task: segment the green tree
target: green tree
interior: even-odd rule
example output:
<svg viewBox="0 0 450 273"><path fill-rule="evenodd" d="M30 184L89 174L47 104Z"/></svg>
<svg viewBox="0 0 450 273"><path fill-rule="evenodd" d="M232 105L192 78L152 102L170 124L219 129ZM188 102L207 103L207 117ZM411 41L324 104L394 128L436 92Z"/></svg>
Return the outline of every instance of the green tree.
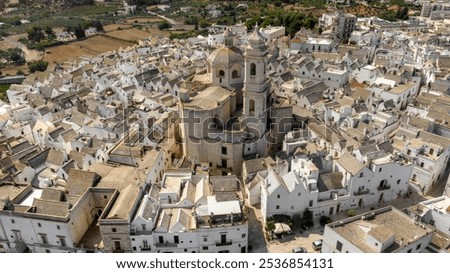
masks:
<svg viewBox="0 0 450 273"><path fill-rule="evenodd" d="M33 73L37 71L44 71L46 70L48 66L48 62L42 61L35 61L37 62L32 62L28 63L28 67L31 73Z"/></svg>
<svg viewBox="0 0 450 273"><path fill-rule="evenodd" d="M133 5L139 6L141 7L145 7L151 5L159 4L159 0L127 0L128 4Z"/></svg>
<svg viewBox="0 0 450 273"><path fill-rule="evenodd" d="M98 32L104 32L104 29L102 23L98 20L93 20L91 26L92 24L92 27L96 28Z"/></svg>
<svg viewBox="0 0 450 273"><path fill-rule="evenodd" d="M24 64L25 62L24 54L21 48L10 48L5 51L0 51L0 56L2 57L9 63Z"/></svg>
<svg viewBox="0 0 450 273"><path fill-rule="evenodd" d="M211 25L207 22L209 21L203 20L201 20L199 24L199 27L203 29L204 28L206 28L210 26Z"/></svg>
<svg viewBox="0 0 450 273"><path fill-rule="evenodd" d="M36 26L33 27L33 28L28 31L28 39L33 42L37 42L38 43L45 38L45 36L43 31L40 27Z"/></svg>
<svg viewBox="0 0 450 273"><path fill-rule="evenodd" d="M51 39L55 38L55 33L52 28L53 27L47 26L46 26L44 30L46 35L48 36L46 37L53 38Z"/></svg>
<svg viewBox="0 0 450 273"><path fill-rule="evenodd" d="M170 23L169 25L169 23L165 21L159 24L158 25L158 29L161 30L168 29L172 27Z"/></svg>
<svg viewBox="0 0 450 273"><path fill-rule="evenodd" d="M407 6L403 6L405 7L402 7L397 10L397 14L396 15L397 19L403 20L407 20L409 18L408 14L409 10Z"/></svg>
<svg viewBox="0 0 450 273"><path fill-rule="evenodd" d="M319 220L319 222L321 226L325 226L327 224L331 223L331 218L328 217L324 215L322 215Z"/></svg>
<svg viewBox="0 0 450 273"><path fill-rule="evenodd" d="M347 212L347 216L350 217L352 217L356 215L356 214L355 210L351 209L350 208Z"/></svg>
<svg viewBox="0 0 450 273"><path fill-rule="evenodd" d="M74 29L74 33L77 39L78 40L86 37L85 32L85 31L84 27L80 24Z"/></svg>
<svg viewBox="0 0 450 273"><path fill-rule="evenodd" d="M270 231L274 230L275 228L275 222L273 221L268 221L266 225L267 230Z"/></svg>
<svg viewBox="0 0 450 273"><path fill-rule="evenodd" d="M313 219L313 214L307 207L303 212L301 220L303 226L310 228L314 226Z"/></svg>
<svg viewBox="0 0 450 273"><path fill-rule="evenodd" d="M16 19L10 22L11 25L16 25L17 26L22 24L20 20L18 19Z"/></svg>

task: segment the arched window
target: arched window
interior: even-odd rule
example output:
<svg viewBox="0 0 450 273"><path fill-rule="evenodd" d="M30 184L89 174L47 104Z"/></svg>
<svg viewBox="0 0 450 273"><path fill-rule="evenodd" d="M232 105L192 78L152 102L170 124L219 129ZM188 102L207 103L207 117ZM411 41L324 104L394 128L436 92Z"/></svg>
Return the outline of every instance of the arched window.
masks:
<svg viewBox="0 0 450 273"><path fill-rule="evenodd" d="M223 70L219 70L219 77L224 77L225 75L224 71Z"/></svg>
<svg viewBox="0 0 450 273"><path fill-rule="evenodd" d="M254 76L255 74L256 76L256 65L253 63L251 63L250 66L250 75Z"/></svg>
<svg viewBox="0 0 450 273"><path fill-rule="evenodd" d="M239 78L239 75L237 70L233 70L232 73L232 78Z"/></svg>
<svg viewBox="0 0 450 273"><path fill-rule="evenodd" d="M249 110L250 114L254 114L255 108L255 101L251 99L249 101Z"/></svg>

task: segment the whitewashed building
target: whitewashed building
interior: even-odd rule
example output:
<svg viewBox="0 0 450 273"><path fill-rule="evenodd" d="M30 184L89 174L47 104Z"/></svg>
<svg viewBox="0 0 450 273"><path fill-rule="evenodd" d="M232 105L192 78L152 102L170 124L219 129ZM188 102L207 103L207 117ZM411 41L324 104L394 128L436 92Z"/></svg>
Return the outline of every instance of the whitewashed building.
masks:
<svg viewBox="0 0 450 273"><path fill-rule="evenodd" d="M420 217L422 222L433 226L439 231L450 237L450 198L446 196L442 196L436 198L430 199L422 202L417 205L415 212Z"/></svg>
<svg viewBox="0 0 450 273"><path fill-rule="evenodd" d="M192 175L191 170L171 170L166 173L161 184L154 184L149 194L144 197L131 226L131 239L133 252L155 252L160 253L175 252L180 253L247 252L248 225L245 219L245 213L242 206L243 200L238 193L240 181L235 176L221 177L209 177L205 175Z"/></svg>
<svg viewBox="0 0 450 273"><path fill-rule="evenodd" d="M431 241L433 233L433 229L427 226L416 223L413 219L399 210L390 206L328 224L325 228L321 253L422 253Z"/></svg>
<svg viewBox="0 0 450 273"><path fill-rule="evenodd" d="M413 165L380 150L377 154L372 154L364 164L347 152L340 156L334 163L331 157L325 158L316 157L298 156L291 161L291 168L289 172L281 170L275 170L269 165L268 174L262 185L261 192L261 209L264 220L276 214L283 214L291 216L302 213L306 209L312 211L315 217L323 215L328 216L354 208L365 207L379 205L397 198L405 194L408 189L408 183L411 176Z"/></svg>

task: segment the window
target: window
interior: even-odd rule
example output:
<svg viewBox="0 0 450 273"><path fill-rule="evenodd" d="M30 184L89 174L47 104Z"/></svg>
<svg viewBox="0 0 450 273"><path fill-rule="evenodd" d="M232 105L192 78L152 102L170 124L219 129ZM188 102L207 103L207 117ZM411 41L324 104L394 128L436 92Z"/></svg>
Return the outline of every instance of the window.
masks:
<svg viewBox="0 0 450 273"><path fill-rule="evenodd" d="M11 223L14 224L15 222L15 220L13 219L11 219Z"/></svg>
<svg viewBox="0 0 450 273"><path fill-rule="evenodd" d="M251 99L250 101L249 99L249 112L252 114L255 110L255 101Z"/></svg>
<svg viewBox="0 0 450 273"><path fill-rule="evenodd" d="M37 227L41 227L41 223L36 224L39 226Z"/></svg>
<svg viewBox="0 0 450 273"><path fill-rule="evenodd" d="M121 250L121 245L120 241L114 241L114 249L117 250Z"/></svg>
<svg viewBox="0 0 450 273"><path fill-rule="evenodd" d="M310 207L313 206L313 200L311 200L310 199L309 204Z"/></svg>
<svg viewBox="0 0 450 273"><path fill-rule="evenodd" d="M143 240L143 248L148 248L148 241L147 240Z"/></svg>
<svg viewBox="0 0 450 273"><path fill-rule="evenodd" d="M48 249L46 249L45 251L46 253L50 253L52 252Z"/></svg>
<svg viewBox="0 0 450 273"><path fill-rule="evenodd" d="M280 207L279 205L276 205L276 206L277 211Z"/></svg>
<svg viewBox="0 0 450 273"><path fill-rule="evenodd" d="M164 243L164 239L163 236L159 236L158 239L160 244L163 244Z"/></svg>
<svg viewBox="0 0 450 273"><path fill-rule="evenodd" d="M424 167L424 162L421 162L420 165L420 167Z"/></svg>
<svg viewBox="0 0 450 273"><path fill-rule="evenodd" d="M46 234L40 234L40 236L42 244L48 244L48 239Z"/></svg>
<svg viewBox="0 0 450 273"><path fill-rule="evenodd" d="M145 231L146 231L146 224L141 224L142 230Z"/></svg>
<svg viewBox="0 0 450 273"><path fill-rule="evenodd" d="M409 253L413 252L412 251L412 249L410 249L406 252Z"/></svg>
<svg viewBox="0 0 450 273"><path fill-rule="evenodd" d="M379 171L380 172L382 172L382 168L380 166Z"/></svg>
<svg viewBox="0 0 450 273"><path fill-rule="evenodd" d="M241 237L244 238L246 238L246 234L244 232Z"/></svg>
<svg viewBox="0 0 450 273"><path fill-rule="evenodd" d="M60 237L59 240L62 247L65 247L67 245L66 242L65 238L64 237Z"/></svg>
<svg viewBox="0 0 450 273"><path fill-rule="evenodd" d="M256 65L253 63L251 63L250 66L250 74L251 76L255 76L256 74Z"/></svg>
<svg viewBox="0 0 450 273"><path fill-rule="evenodd" d="M227 155L227 147L223 147L222 145L221 149L222 155Z"/></svg>
<svg viewBox="0 0 450 273"><path fill-rule="evenodd" d="M175 244L179 244L179 236L174 236L174 242Z"/></svg>
<svg viewBox="0 0 450 273"><path fill-rule="evenodd" d="M223 70L219 70L219 77L224 77L225 75L224 71Z"/></svg>
<svg viewBox="0 0 450 273"><path fill-rule="evenodd" d="M402 179L398 179L397 182L397 184L400 184L401 180Z"/></svg>
<svg viewBox="0 0 450 273"><path fill-rule="evenodd" d="M60 226L58 225L56 226L58 230L60 230Z"/></svg>
<svg viewBox="0 0 450 273"><path fill-rule="evenodd" d="M360 178L363 177L363 173L361 172L359 176Z"/></svg>
<svg viewBox="0 0 450 273"><path fill-rule="evenodd" d="M203 246L202 249L204 250L208 250L208 246Z"/></svg>
<svg viewBox="0 0 450 273"><path fill-rule="evenodd" d="M203 241L206 242L208 242L206 241L208 240L206 236L204 239L203 237Z"/></svg>
<svg viewBox="0 0 450 273"><path fill-rule="evenodd" d="M339 241L337 241L336 244L336 248L338 251L342 251L342 248L343 244Z"/></svg>
<svg viewBox="0 0 450 273"><path fill-rule="evenodd" d="M222 163L221 161L222 165L222 168L227 168L227 160L226 159L222 159Z"/></svg>
<svg viewBox="0 0 450 273"><path fill-rule="evenodd" d="M301 196L301 193L299 191L298 196Z"/></svg>
<svg viewBox="0 0 450 273"><path fill-rule="evenodd" d="M233 70L232 73L232 78L239 78L239 75L237 70Z"/></svg>
<svg viewBox="0 0 450 273"><path fill-rule="evenodd" d="M419 250L421 248L421 244L418 244L416 248L416 250Z"/></svg>
<svg viewBox="0 0 450 273"><path fill-rule="evenodd" d="M280 197L279 193L277 196L278 200Z"/></svg>
<svg viewBox="0 0 450 273"><path fill-rule="evenodd" d="M112 232L117 232L116 228L112 228Z"/></svg>

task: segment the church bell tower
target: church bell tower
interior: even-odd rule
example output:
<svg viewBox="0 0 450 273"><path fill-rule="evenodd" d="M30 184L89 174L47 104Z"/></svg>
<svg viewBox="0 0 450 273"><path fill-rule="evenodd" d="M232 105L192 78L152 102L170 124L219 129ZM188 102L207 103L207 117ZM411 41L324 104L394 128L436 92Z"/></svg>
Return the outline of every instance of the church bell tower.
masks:
<svg viewBox="0 0 450 273"><path fill-rule="evenodd" d="M254 31L248 38L249 44L245 50L244 63L245 61L245 72L243 96L243 122L250 130L252 134L259 138L263 136L266 130L267 116L267 102L269 94L270 86L266 72L268 49L265 43L265 39L260 32L257 24Z"/></svg>

